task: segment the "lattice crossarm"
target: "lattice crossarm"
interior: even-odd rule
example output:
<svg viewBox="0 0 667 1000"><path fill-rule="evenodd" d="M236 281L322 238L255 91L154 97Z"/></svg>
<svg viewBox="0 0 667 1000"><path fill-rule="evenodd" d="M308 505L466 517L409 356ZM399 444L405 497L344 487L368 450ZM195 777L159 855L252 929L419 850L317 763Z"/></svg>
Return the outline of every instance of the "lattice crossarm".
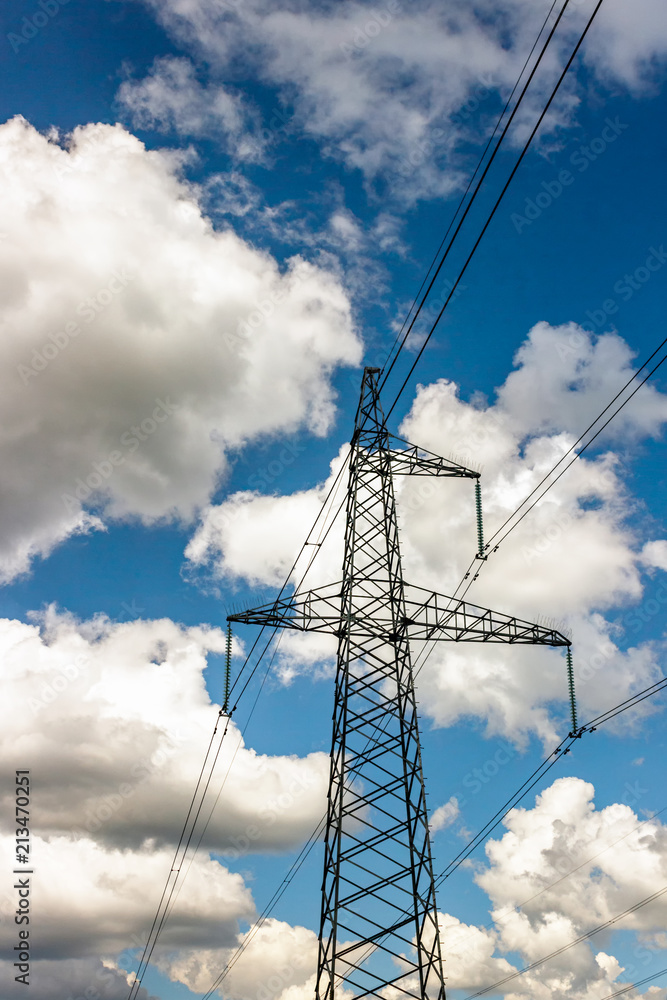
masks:
<svg viewBox="0 0 667 1000"><path fill-rule="evenodd" d="M468 478L479 479L479 474L441 458L425 456L421 453L421 449L415 448L403 451L399 450L393 450L388 453L391 460L393 475L415 475L454 478Z"/></svg>
<svg viewBox="0 0 667 1000"><path fill-rule="evenodd" d="M392 448L389 453L391 457L393 474L430 475L449 477L466 478L478 480L480 476L479 472L453 460L446 459L422 447L413 444L390 433L388 437L390 442L396 442L405 447L399 448Z"/></svg>
<svg viewBox="0 0 667 1000"><path fill-rule="evenodd" d="M302 592L227 617L227 621L271 627L287 628L299 631L315 631L339 635L343 622L341 618L341 599L342 583L337 583L314 590ZM353 617L349 624L353 624Z"/></svg>
<svg viewBox="0 0 667 1000"><path fill-rule="evenodd" d="M571 640L556 630L433 592L414 586L406 586L406 617L404 621L405 631L411 640L430 640L542 645L558 647L571 645Z"/></svg>

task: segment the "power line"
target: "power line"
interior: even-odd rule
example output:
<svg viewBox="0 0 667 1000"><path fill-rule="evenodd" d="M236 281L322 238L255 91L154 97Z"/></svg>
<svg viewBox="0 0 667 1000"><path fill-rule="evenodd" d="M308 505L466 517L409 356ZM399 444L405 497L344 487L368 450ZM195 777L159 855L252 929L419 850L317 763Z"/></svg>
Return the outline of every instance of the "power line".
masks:
<svg viewBox="0 0 667 1000"><path fill-rule="evenodd" d="M259 918L247 934L242 943L233 954L222 971L203 996L201 1000L209 1000L247 948L266 921L288 887L296 873L306 860L315 844L324 830L326 823L326 817L323 817L292 864L286 875L266 905Z"/></svg>
<svg viewBox="0 0 667 1000"><path fill-rule="evenodd" d="M451 875L463 862L476 848L486 835L496 828L502 820L507 814L526 793L540 780L555 763L559 752L568 753L575 736L564 750L562 744L537 768L515 795L504 804L504 805L477 835L450 864L441 875L438 879L438 885ZM667 678L664 678L644 691L640 692L624 702L600 716L583 728L579 735L584 731L594 731L596 727L593 724L599 725L642 701L663 689L667 683ZM634 391L611 416L597 433L598 435L610 421L638 390L650 376L657 369L658 365L646 377ZM326 538L341 509L342 505L340 506L325 535ZM623 389L604 410L600 416L604 414L623 391ZM599 417L592 423L591 427L595 425L600 418ZM595 439L593 438L587 443L586 448ZM306 573L312 564L312 557L308 567ZM646 362L640 371L645 367L648 362ZM418 670L422 670L423 663ZM301 866L297 864L297 870ZM635 379L637 372L632 378ZM633 380L630 379L628 385ZM239 955L234 960L238 960ZM656 351L651 357L655 356ZM223 978L226 973L223 972ZM555 759L551 760L552 756Z"/></svg>
<svg viewBox="0 0 667 1000"><path fill-rule="evenodd" d="M652 685L630 697L623 702L587 723L585 729L590 732L595 731L598 726L612 719L623 712L631 708L667 687L667 677L663 677Z"/></svg>
<svg viewBox="0 0 667 1000"><path fill-rule="evenodd" d="M631 990L650 982L667 972L667 967L655 973L622 989L610 994L600 1000L613 1000L613 998L623 995Z"/></svg>
<svg viewBox="0 0 667 1000"><path fill-rule="evenodd" d="M487 542L485 549L489 550L489 555L494 554L500 545L517 526L534 508L577 460L606 428L614 418L667 359L667 353L641 381L632 392L616 409L605 422L574 456L570 461L536 498L514 523L510 523L527 503L573 451L576 446L597 423L644 369L667 342L667 337L626 383L571 447L558 461ZM473 584L477 580L485 559L471 578L472 569L478 562L478 555L475 554L455 590L451 601L463 600ZM415 672L416 679L435 649L435 641L430 646L421 651L416 662L422 660ZM491 549L492 541L502 532L506 525L510 526ZM470 581L460 594L459 592L466 580Z"/></svg>
<svg viewBox="0 0 667 1000"><path fill-rule="evenodd" d="M400 339L432 270L435 265L469 193L477 175L506 114L543 33L559 0L553 0L551 7L541 27L491 135L482 153L439 246L401 327L395 338L391 349L383 367L384 378L380 387L381 390L389 376L400 351L408 338L425 302L451 248L450 244L412 320L395 358L391 362L388 370L384 373L396 346ZM477 196L484 178L482 177L469 202L466 214ZM491 159L491 163L504 137L504 132ZM538 59L535 68L539 65L543 52Z"/></svg>
<svg viewBox="0 0 667 1000"><path fill-rule="evenodd" d="M533 508L545 494L562 476L571 466L588 448L604 430L612 420L634 396L650 377L657 371L667 358L666 354L634 389L632 393L628 396L566 466L540 496L535 499L532 503L513 525L511 525L496 544L497 548L509 534L523 519Z"/></svg>
<svg viewBox="0 0 667 1000"><path fill-rule="evenodd" d="M239 740L231 758L230 762L219 789L189 861L188 867L182 878L176 895L166 915L165 924L172 913L203 839L228 778L237 755L243 743L244 737L251 720L273 664L279 645L279 639L265 673L249 714L242 730L239 735Z"/></svg>
<svg viewBox="0 0 667 1000"><path fill-rule="evenodd" d="M666 337L642 365L628 380L596 418L589 425L550 471L522 502L516 510L508 517L487 542L485 548L490 548L493 541L511 521L522 507L528 502L559 466L574 450L604 415L652 360L655 356L667 343ZM577 456L583 453L584 448ZM585 445L586 449L590 442ZM616 410L614 415L620 411ZM658 365L653 371L657 370Z"/></svg>
<svg viewBox="0 0 667 1000"><path fill-rule="evenodd" d="M587 723L574 733L568 735L569 743L563 740L526 780L522 786L511 796L479 832L468 843L449 864L437 879L437 886L449 878L453 873L479 845L503 820L511 810L540 780L554 765L558 759L569 752L575 741L587 733L595 732L599 726L667 687L667 676L649 687L639 692Z"/></svg>
<svg viewBox="0 0 667 1000"><path fill-rule="evenodd" d="M570 733L526 780L485 825L452 860L436 880L435 884L437 888L454 873L494 829L496 829L508 814L526 795L554 765L558 760L568 753L576 740L586 732L593 732L596 728L589 728L591 724L587 724L575 733ZM608 713L609 718L614 717L609 713L621 714L614 709L627 710L632 707L633 699L629 699L620 704L626 707L617 706ZM637 692L636 699L646 692ZM489 990L501 984L496 983ZM522 971L530 971L531 966ZM602 724L598 720L597 725ZM469 996L466 1000L472 1000Z"/></svg>
<svg viewBox="0 0 667 1000"><path fill-rule="evenodd" d="M649 817L612 842L608 844L600 851L540 890L517 904L507 907L503 916L503 910L484 926L491 929L495 925L502 923L517 911L555 887L595 861L614 846L626 839L667 810L666 805ZM450 947L464 941L474 935L470 934L455 939L450 943Z"/></svg>
<svg viewBox="0 0 667 1000"><path fill-rule="evenodd" d="M555 748L533 772L513 795L508 798L495 814L455 857L446 867L436 880L436 889L458 869L467 858L479 845L503 820L508 814L558 761L564 754L568 753L577 737L571 736L568 743L565 739Z"/></svg>
<svg viewBox="0 0 667 1000"><path fill-rule="evenodd" d="M604 0L598 0L596 5L540 115L513 168L483 227L461 269L448 295L444 304L419 350L415 359L391 406L386 415L387 421L406 387L435 329L451 300L461 280L474 256L527 152L563 82ZM566 0L547 42L547 46L567 6L568 0ZM513 113L519 108L517 103Z"/></svg>
<svg viewBox="0 0 667 1000"><path fill-rule="evenodd" d="M166 912L173 894L179 871L192 838L194 829L210 779L210 775L204 787L203 795L194 815L189 834L186 835L204 775L206 764L212 748L222 714L220 710L211 737L195 788L172 862L172 866L164 887L135 976L128 995L128 1000L132 1000L137 994L149 963L158 938L164 924ZM227 718L218 748L213 759L213 767L217 759L231 719ZM179 856L184 840L186 841L183 857L179 862ZM176 871L176 879L171 878Z"/></svg>
<svg viewBox="0 0 667 1000"><path fill-rule="evenodd" d="M190 820L204 776L207 763L223 712L219 712L198 778L187 815L181 832L171 868L164 887L135 976L128 995L128 1000L135 999L161 932L175 903L172 899L179 879L180 872L194 835L195 827L203 805L232 715L257 670L277 631L275 628L235 701L234 706L227 716L224 730L210 768L198 806L191 824ZM328 493L279 593L277 600L284 591L299 560L307 545L312 544L310 540L322 515L339 484L346 467L347 456L340 468ZM300 582L299 587L305 578L321 545L326 539L345 501L344 499L323 535L324 523L320 529L320 537ZM241 670L232 686L232 692L238 683L243 669L247 664L263 632L263 627L255 640ZM207 820L187 869L186 877L212 815L212 810ZM260 694L273 661L272 657L260 690ZM185 844L182 857L178 859L185 838ZM251 716L257 702L257 698L252 708Z"/></svg>
<svg viewBox="0 0 667 1000"><path fill-rule="evenodd" d="M312 526L293 563L275 599L276 604L288 585L303 553L308 546L312 545L314 549L307 566L298 584L297 589L301 586L314 561L320 548L326 539L344 504L345 500L340 504L323 537L322 532L324 525L324 520L320 532L319 540L314 543L310 540L329 502L337 491L349 460L349 452L348 452L325 498ZM262 626L231 688L230 696L241 679L243 672L266 627ZM274 628L268 641L236 700L237 702L247 688L251 680L277 631L278 628Z"/></svg>

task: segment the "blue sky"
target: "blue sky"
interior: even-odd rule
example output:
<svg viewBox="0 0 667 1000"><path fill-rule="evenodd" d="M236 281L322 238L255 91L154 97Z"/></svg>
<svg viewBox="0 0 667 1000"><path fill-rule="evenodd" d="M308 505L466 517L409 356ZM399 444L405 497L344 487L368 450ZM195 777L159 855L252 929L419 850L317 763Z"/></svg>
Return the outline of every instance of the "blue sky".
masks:
<svg viewBox="0 0 667 1000"><path fill-rule="evenodd" d="M42 903L35 892L33 980L42 999L83 996L92 982L103 1000L121 1000L163 885L221 696L225 616L236 607L269 601L279 589L336 471L351 430L363 364L383 363L550 5L542 2L366 4L199 0L45 0L41 5L8 0L2 11L0 113L3 402L0 604L4 670L3 769L32 768L33 842ZM521 167L391 418L391 430L440 454L462 456L481 469L488 535L502 523L664 338L667 226L664 192L667 20L658 0L605 1L555 106ZM580 741L439 891L449 996L463 999L616 915L667 882L663 794L664 726L658 698ZM667 392L662 368L489 560L468 598L529 619L554 618L572 631L582 722L664 675L667 553L664 446ZM254 680L240 703L216 775L230 775L140 997L201 997L276 888L324 809L332 690L332 647L284 636L264 686ZM418 677L426 781L434 822L434 865L440 872L568 731L565 668L559 652L440 647ZM667 908L661 900L489 996L597 1000L665 967ZM232 1000L296 1000L311 995L321 858L318 845L222 990ZM465 482L440 483L426 495L412 482L397 485L406 579L445 593L453 591L475 547L472 489ZM501 188L593 4L571 1L547 62L427 303L433 317ZM312 586L339 578L340 534L335 529L308 577ZM414 360L417 338L405 348L384 392L387 410ZM13 925L4 907L1 966L12 997ZM239 670L256 632L237 628L234 665ZM664 976L630 994L665 1000ZM250 853L234 850L250 824L260 829ZM13 826L6 819L2 839L11 861ZM269 984L279 961L289 971Z"/></svg>

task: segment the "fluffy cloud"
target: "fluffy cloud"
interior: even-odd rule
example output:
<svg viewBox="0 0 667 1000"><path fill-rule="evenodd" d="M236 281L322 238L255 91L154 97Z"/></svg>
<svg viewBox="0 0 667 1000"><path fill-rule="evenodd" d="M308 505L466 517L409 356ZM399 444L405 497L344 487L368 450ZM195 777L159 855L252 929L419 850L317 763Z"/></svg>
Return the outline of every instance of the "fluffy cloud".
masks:
<svg viewBox="0 0 667 1000"><path fill-rule="evenodd" d="M642 563L649 568L657 568L667 571L667 541L662 540L646 543L642 551L641 558Z"/></svg>
<svg viewBox="0 0 667 1000"><path fill-rule="evenodd" d="M449 989L463 989L467 991L485 986L516 970L506 959L494 957L498 942L497 936L493 930L467 925L449 914L439 914L439 923L443 953L445 975Z"/></svg>
<svg viewBox="0 0 667 1000"><path fill-rule="evenodd" d="M252 583L275 587L283 583L305 538L305 532L319 518L320 529L344 501L347 484L347 470L341 471L347 459L349 449L346 444L331 463L329 476L325 482L313 489L286 496L264 496L261 491L271 485L285 468L291 457L289 449L276 452L275 468L267 467L272 479L263 478L261 469L249 482L256 489L234 493L222 505L212 505L202 512L200 525L187 546L186 557L194 567L208 567L218 578L230 581L242 577ZM332 581L331 572L339 574L342 563L342 543L338 533L332 531L322 544L317 560L312 560L312 553L306 551L295 568L294 579L298 581L312 563L307 578L308 586L318 586ZM330 489L338 478L337 488L324 509ZM324 532L320 531L313 536L313 541L319 541ZM254 535L257 545L247 544Z"/></svg>
<svg viewBox="0 0 667 1000"><path fill-rule="evenodd" d="M503 822L507 832L499 839L486 843L487 865L476 865L475 882L489 895L491 919L486 926L469 925L447 912L438 915L447 988L471 992L485 989L534 962L541 963L534 971L515 977L489 993L513 1000L548 1000L555 995L565 1000L598 1000L647 974L652 956L662 966L659 954L666 946L664 928L667 911L665 896L614 923L614 930L627 932L619 944L626 947L629 939L633 964L625 965L606 949L616 941L595 935L542 965L541 959L646 898L667 883L667 828L655 818L640 819L634 806L646 801L647 790L630 787L622 802L597 810L593 785L572 777L559 779L537 796L534 808L513 809ZM646 994L664 1000L667 990L655 987ZM440 891L440 902L447 897L446 887ZM511 963L503 954L514 957Z"/></svg>
<svg viewBox="0 0 667 1000"><path fill-rule="evenodd" d="M178 178L183 156L150 151L119 126L78 127L65 145L41 135L19 117L0 127L0 157L4 179L1 196L5 238L0 244L1 297L3 306L1 418L5 431L0 449L4 469L2 520L0 524L0 575L4 580L26 570L34 554L44 554L71 533L102 526L100 518L137 517L147 522L169 517L189 518L207 500L224 472L226 449L261 435L293 431L305 423L317 434L326 431L335 408L328 375L336 365L358 363L360 347L352 328L349 303L337 277L294 257L282 271L271 257L250 247L229 230L215 231L199 209L196 190Z"/></svg>
<svg viewBox="0 0 667 1000"><path fill-rule="evenodd" d="M115 1000L126 979L115 963L121 951L144 946L164 883L173 864L174 850L217 714L203 684L208 654L222 653L226 637L217 629L180 627L168 620L116 625L101 617L85 623L51 609L35 624L0 620L0 650L5 688L1 712L0 760L8 774L18 765L30 770L33 785L31 854L39 873L39 903L32 922L40 950L33 979L67 980L74 991L87 975L105 1000ZM197 831L214 808L198 855L185 859L186 876L156 953L158 964L173 980L204 989L243 939L238 923L254 920L255 905L244 879L208 855L213 850L233 865L249 853L294 849L312 833L325 809L329 757L319 752L303 758L264 756L246 748L234 724L229 725ZM313 974L313 932L270 921L259 934L230 981L238 997L254 996L270 977L267 955L272 948L281 958L282 979L270 995L299 987ZM4 872L11 873L15 842L6 787L3 799L4 832L0 836ZM15 894L9 874L0 887L1 920L14 920ZM5 940L0 962L10 959L13 941Z"/></svg>
<svg viewBox="0 0 667 1000"><path fill-rule="evenodd" d="M252 72L294 106L295 116L304 132L318 141L323 151L362 171L367 181L389 180L391 193L405 199L448 194L458 183L462 164L456 148L480 123L492 120L514 83L547 12L528 0L486 1L472 8L463 0L443 6L433 0L375 5L354 0L316 5L286 0L279 7L265 0L247 0L243 4L220 3L215 0L145 0L174 37L224 76ZM601 79L638 90L653 83L667 53L667 18L660 0L638 0L630 14L623 0L608 0L583 50L589 68ZM515 138L522 141L576 36L594 7L593 0L571 0L555 49L538 76L530 108L520 118ZM571 120L578 104L573 79L548 118L550 131Z"/></svg>
<svg viewBox="0 0 667 1000"><path fill-rule="evenodd" d="M109 851L89 839L52 838L48 841L34 834L31 839L31 852L39 869L39 906L35 905L30 924L39 943L40 957L52 959L118 954L129 946L144 946L155 912L155 908L173 861L173 848L137 852ZM239 919L250 919L255 912L252 898L240 875L234 874L207 857L196 857L188 871L187 890L178 895L161 939L162 948L198 943L208 948L218 942L229 947L236 943ZM2 851L6 871L10 871L15 839L6 836ZM3 944L6 959L11 953L12 943Z"/></svg>
<svg viewBox="0 0 667 1000"><path fill-rule="evenodd" d="M534 621L555 620L556 626L572 628L578 693L582 721L662 676L652 644L623 649L624 637L604 616L603 610L637 601L644 591L640 568L650 556L658 566L663 540L641 555L626 519L632 510L613 445L616 440L659 434L667 416L667 399L648 386L623 411L623 419L609 428L606 452L578 460L483 567L468 600ZM589 424L631 373L629 348L614 334L594 339L572 323L555 329L542 322L531 331L493 405L476 405L460 400L455 384L443 380L420 388L401 430L402 436L440 454L483 467L482 484L487 534L500 526L574 442L579 430ZM424 710L440 725L450 725L468 714L484 720L488 730L522 742L533 731L551 748L566 724L552 709L566 694L563 655L549 649L439 643L420 671L419 684ZM244 577L274 587L287 571L303 539L303 525L312 522L345 455L342 450L325 485L294 496L268 497L252 491L233 495L223 504L208 509L187 553L198 566L211 560L222 578ZM469 482L396 477L405 580L451 595L476 549L473 495ZM327 540L303 586L312 587L340 579L342 524ZM288 675L322 659L322 649L310 651L305 638L288 639ZM415 646L416 665L421 667L426 651ZM298 580L306 564L302 559L293 579ZM618 724L627 727L633 719L624 715Z"/></svg>
<svg viewBox="0 0 667 1000"><path fill-rule="evenodd" d="M520 433L527 427L531 428L531 433L565 431L577 437L634 374L633 353L626 342L617 334L608 334L595 339L583 333L575 323L554 328L545 323L538 323L515 356L516 369L507 378L498 395L499 402ZM597 442L659 435L663 424L667 421L667 398L648 382L613 421Z"/></svg>
<svg viewBox="0 0 667 1000"><path fill-rule="evenodd" d="M39 987L40 1000L76 998L92 987L97 1000L127 1000L128 973L120 969L114 957L128 949L143 949L173 856L173 850L109 851L89 839L44 838L32 836L32 850L40 871L32 886L39 903L31 913L31 939L39 942L39 958L31 969L31 985ZM260 995L266 1000L303 987L312 976L316 964L317 938L313 931L271 919L256 930L252 924L255 912L253 900L240 875L233 874L214 860L199 855L188 868L186 890L176 894L152 961L172 980L200 993L206 990L241 945L246 949L225 981L225 994L241 1000ZM0 956L0 972L9 972L15 938L11 932L4 935ZM3 884L2 911L11 918L16 907L15 890ZM6 871L11 871L14 840L5 836L0 849ZM251 930L239 933L239 921L251 922ZM142 988L137 1000L154 1000ZM57 985L68 992L56 992Z"/></svg>
<svg viewBox="0 0 667 1000"><path fill-rule="evenodd" d="M128 973L120 969L110 960L102 960L93 958L58 961L40 960L31 962L30 983L33 993L38 995L40 1000L86 1000L92 996L97 1000L127 1000L131 980ZM6 984L5 1000L17 1000L25 994L25 986L14 981L15 970L10 962L0 961L0 981ZM160 1000L141 986L136 995L136 1000Z"/></svg>
<svg viewBox="0 0 667 1000"><path fill-rule="evenodd" d="M36 826L43 834L92 837L110 847L124 849L176 843L217 714L217 706L211 705L203 682L207 654L223 652L225 636L217 629L182 628L168 620L114 625L103 619L82 624L67 616L50 613L41 628L3 619L0 634L6 696L3 700L0 757L8 768L14 767L18 746L23 767L31 768L41 789L33 807ZM309 836L324 812L329 758L321 753L302 758L260 756L246 748L233 722L224 740L204 813L206 817L221 786L222 790L202 845L235 858L249 851L280 849L298 844Z"/></svg>
<svg viewBox="0 0 667 1000"><path fill-rule="evenodd" d="M313 931L270 918L259 927L239 936L238 944L244 947L244 951L224 979L224 995L236 1000L244 1000L249 997L256 997L260 1000L301 1000L301 995L311 995L314 990L313 972L317 963L317 936ZM229 949L185 949L177 958L164 957L158 964L173 979L187 984L191 990L199 993L207 991L223 969L230 954Z"/></svg>
<svg viewBox="0 0 667 1000"><path fill-rule="evenodd" d="M534 809L514 809L504 821L508 831L501 839L487 843L488 868L476 875L476 882L487 892L492 902L493 936L499 951L520 953L525 964L534 962L654 893L667 882L667 830L656 818L640 821L632 806L618 803L597 811L593 802L594 788L578 778L558 779L537 798ZM637 962L624 968L615 958L598 949L602 942L597 936L570 949L541 968L506 985L507 996L545 1000L556 993L565 998L600 998L643 976L651 949L665 948L663 930L667 916L667 904L663 897L616 923L614 929L634 932L637 936L633 954ZM466 939L471 951L476 941L465 933L451 943L464 952ZM624 800L636 804L642 797L631 790ZM481 985L490 985L495 979L489 978Z"/></svg>

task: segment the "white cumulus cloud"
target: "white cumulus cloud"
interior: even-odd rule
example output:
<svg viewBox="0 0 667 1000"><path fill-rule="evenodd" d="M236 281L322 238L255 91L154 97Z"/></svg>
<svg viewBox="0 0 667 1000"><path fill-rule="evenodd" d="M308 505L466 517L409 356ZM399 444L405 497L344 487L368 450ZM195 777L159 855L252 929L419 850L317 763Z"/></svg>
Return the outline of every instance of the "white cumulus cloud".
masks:
<svg viewBox="0 0 667 1000"><path fill-rule="evenodd" d="M102 618L86 623L51 610L39 626L1 619L0 633L5 689L1 713L0 757L10 769L19 744L24 767L31 768L43 787L33 807L37 829L52 836L92 837L111 847L143 847L147 844L176 844L219 709L207 696L204 680L208 654L224 651L225 637L219 629L181 628L169 620L114 624ZM261 756L246 747L234 723L229 723L204 813L208 815L218 791L222 790L203 842L203 849L213 849L236 858L249 852L292 847L308 837L324 812L329 759L321 752L303 758Z"/></svg>
<svg viewBox="0 0 667 1000"><path fill-rule="evenodd" d="M0 418L4 429L0 450L4 472L0 534L0 577L6 580L26 570L35 554L45 554L73 532L98 528L109 518L136 517L147 523L173 517L186 519L207 502L224 472L226 449L258 436L293 431L305 424L316 433L326 432L335 409L329 375L338 364L357 364L361 348L352 326L349 301L336 276L296 256L282 270L274 259L243 242L231 229L216 232L199 208L196 190L178 177L183 156L148 150L120 126L83 126L63 145L40 134L20 117L0 126L0 161L4 178L0 198L6 237L0 245L0 299L2 307Z"/></svg>

